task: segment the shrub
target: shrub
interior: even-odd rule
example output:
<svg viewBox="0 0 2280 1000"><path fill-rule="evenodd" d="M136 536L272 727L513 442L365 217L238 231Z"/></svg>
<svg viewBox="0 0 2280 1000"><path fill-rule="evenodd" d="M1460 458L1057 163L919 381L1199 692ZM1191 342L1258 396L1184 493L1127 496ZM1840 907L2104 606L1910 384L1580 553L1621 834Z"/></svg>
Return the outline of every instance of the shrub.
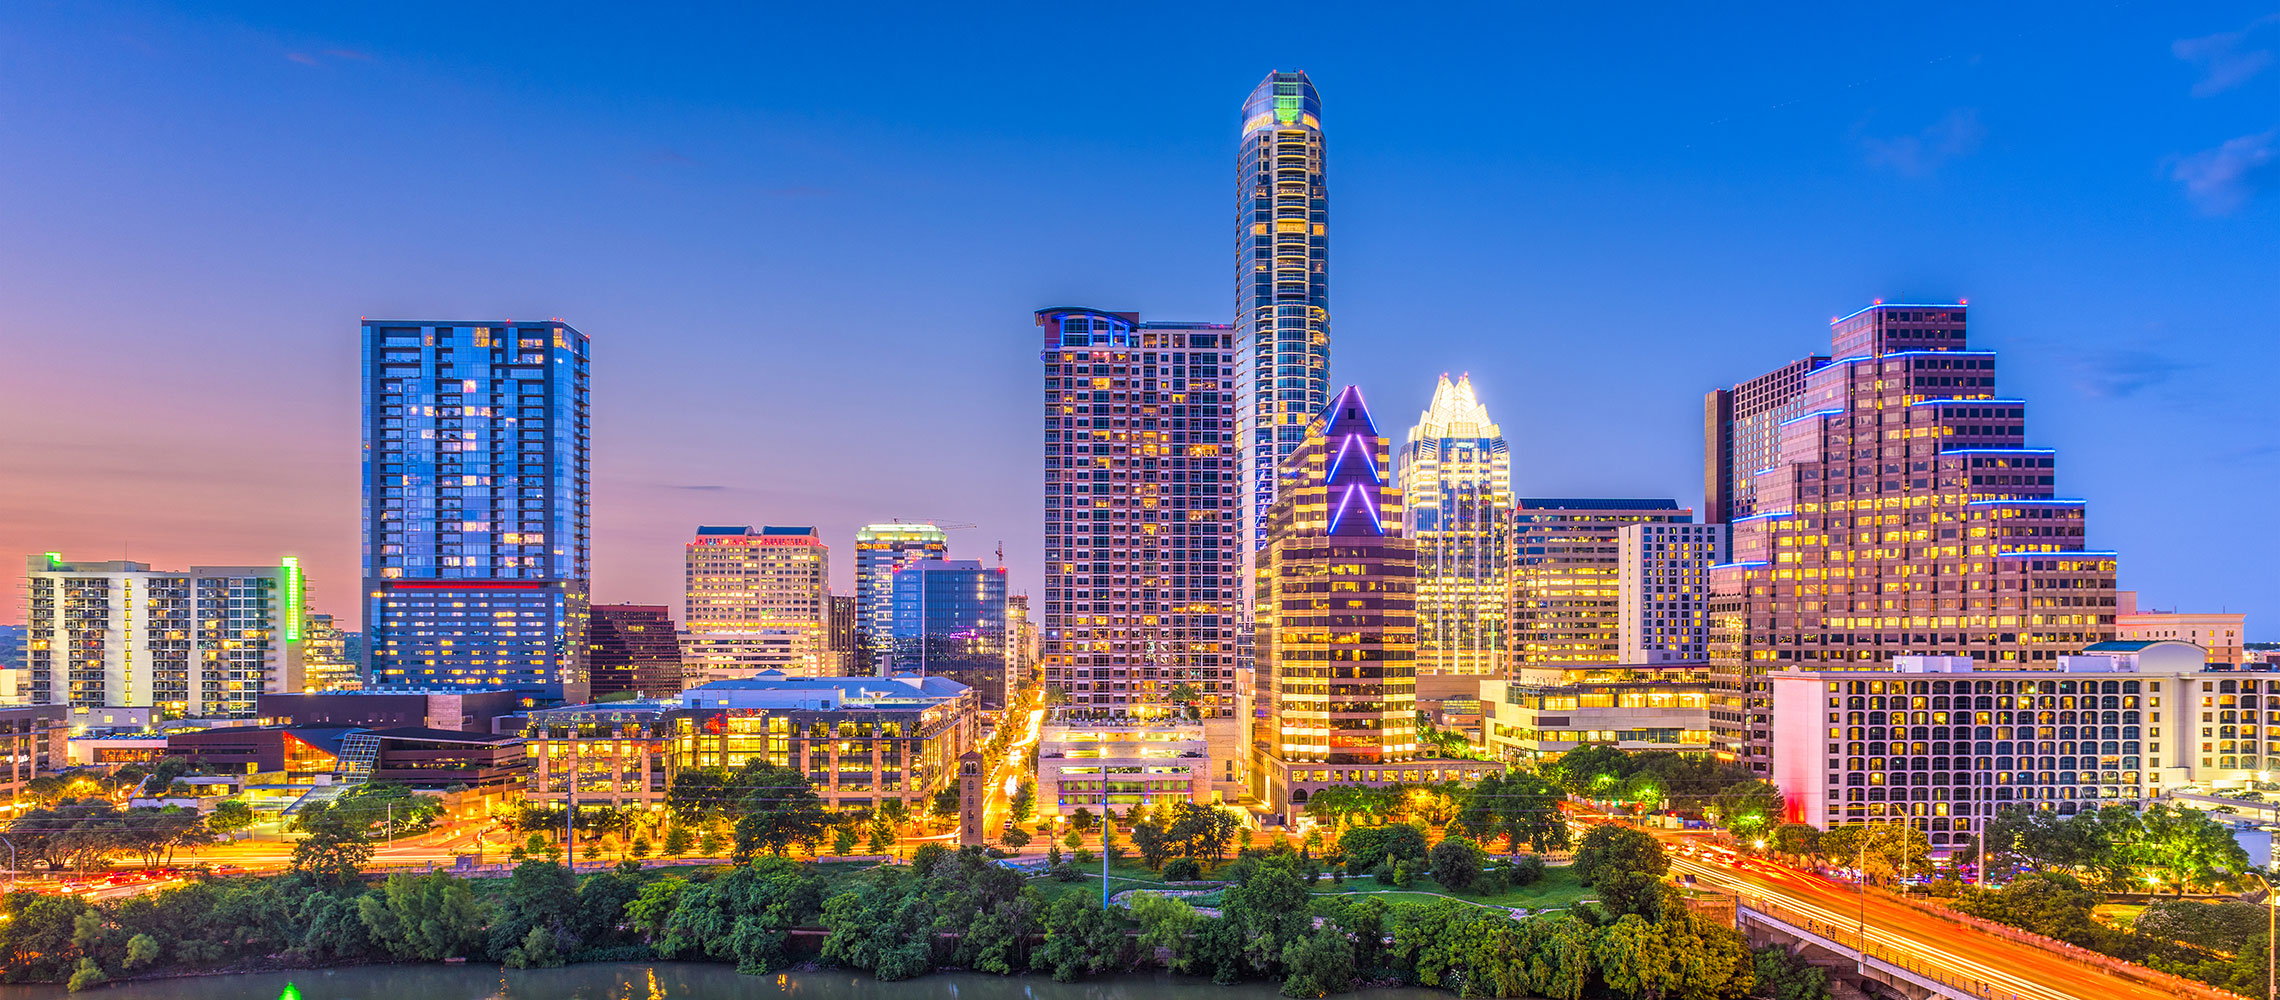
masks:
<svg viewBox="0 0 2280 1000"><path fill-rule="evenodd" d="M1519 858L1507 868L1507 878L1513 886L1529 886L1541 881L1546 874L1547 866L1543 859L1536 855L1527 855Z"/></svg>
<svg viewBox="0 0 2280 1000"><path fill-rule="evenodd" d="M1163 878L1167 881L1194 881L1202 878L1201 866L1194 858L1178 857L1167 862L1162 871Z"/></svg>

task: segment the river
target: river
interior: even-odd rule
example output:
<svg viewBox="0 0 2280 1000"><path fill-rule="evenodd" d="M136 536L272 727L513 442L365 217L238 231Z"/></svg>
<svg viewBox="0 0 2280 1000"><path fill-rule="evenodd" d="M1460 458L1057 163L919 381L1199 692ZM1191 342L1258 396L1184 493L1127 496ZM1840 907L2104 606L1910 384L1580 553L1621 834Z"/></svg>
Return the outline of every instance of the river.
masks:
<svg viewBox="0 0 2280 1000"><path fill-rule="evenodd" d="M83 994L69 994L60 986L0 986L0 1000L58 1000L67 996L97 1000L269 1000L297 995L302 1000L728 1000L732 998L797 998L801 1000L1278 1000L1274 984L1250 983L1226 988L1197 977L1130 975L1063 984L1042 976L1005 977L977 974L940 974L899 982L881 982L857 973L818 970L743 977L726 964L668 963L580 964L558 969L506 970L486 965L390 965L166 979L101 987ZM1450 993L1415 988L1368 991L1366 1000L1450 1000Z"/></svg>

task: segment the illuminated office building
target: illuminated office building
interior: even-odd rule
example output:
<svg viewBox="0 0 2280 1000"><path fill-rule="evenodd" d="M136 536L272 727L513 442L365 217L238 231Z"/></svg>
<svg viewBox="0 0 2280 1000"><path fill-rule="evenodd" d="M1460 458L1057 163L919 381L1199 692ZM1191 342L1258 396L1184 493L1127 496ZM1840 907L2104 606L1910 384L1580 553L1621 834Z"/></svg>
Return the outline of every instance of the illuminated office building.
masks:
<svg viewBox="0 0 2280 1000"><path fill-rule="evenodd" d="M583 660L590 576L589 340L564 322L443 323L427 321L368 321L363 324L365 676L371 686L508 688L540 701L582 701L587 685Z"/></svg>
<svg viewBox="0 0 2280 1000"><path fill-rule="evenodd" d="M1896 655L1970 657L1989 670L2051 670L2063 656L2114 637L2116 554L2085 549L2085 502L2055 495L2055 457L2051 450L2025 447L2025 401L1997 396L1994 353L1967 348L1965 306L1877 304L1832 322L1833 360L1805 375L1804 410L1779 425L1775 460L1753 478L1755 512L1732 521L1728 562L1711 569L1710 653L1720 697L1711 710L1723 747L1762 770L1769 766L1773 729L1765 674L1775 671L1880 670Z"/></svg>
<svg viewBox="0 0 2280 1000"><path fill-rule="evenodd" d="M931 523L892 522L867 525L856 534L855 599L855 628L859 657L864 659L860 672L886 674L893 650L894 594L893 573L914 561L947 559L947 537L942 529Z"/></svg>
<svg viewBox="0 0 2280 1000"><path fill-rule="evenodd" d="M363 686L359 663L349 650L348 633L338 627L332 614L308 613L305 617L303 632L303 661L304 689L309 692L352 691L360 690Z"/></svg>
<svg viewBox="0 0 2280 1000"><path fill-rule="evenodd" d="M1305 73L1277 71L1263 79L1244 102L1238 154L1236 224L1236 349L1241 361L1237 375L1241 481L1248 493L1242 516L1246 574L1254 552L1267 543L1266 515L1274 500L1280 462L1304 440L1308 425L1328 402L1329 354L1327 191L1320 97Z"/></svg>
<svg viewBox="0 0 2280 1000"><path fill-rule="evenodd" d="M1595 498L1521 498L1513 515L1515 552L1511 618L1514 667L1565 664L1612 664L1623 662L1620 529L1629 524L1690 523L1693 512L1668 499Z"/></svg>
<svg viewBox="0 0 2280 1000"><path fill-rule="evenodd" d="M832 666L831 673L836 676L854 676L857 672L859 644L855 625L856 613L856 598L845 595L832 595L829 599L826 648L828 661Z"/></svg>
<svg viewBox="0 0 2280 1000"><path fill-rule="evenodd" d="M1417 672L1421 678L1439 675L1501 675L1508 664L1507 605L1511 583L1513 498L1508 447L1499 428L1475 395L1467 375L1453 382L1442 375L1430 402L1398 454L1398 480L1405 507L1406 532L1417 548Z"/></svg>
<svg viewBox="0 0 2280 1000"><path fill-rule="evenodd" d="M683 672L688 684L745 677L762 670L779 670L796 677L827 676L828 548L811 526L703 526L685 547Z"/></svg>
<svg viewBox="0 0 2280 1000"><path fill-rule="evenodd" d="M1058 307L1037 312L1044 370L1046 569L1043 603L1036 616L1044 684L1073 712L1142 716L1172 714L1175 690L1192 689L1217 769L1205 783L1231 796L1247 783L1247 713L1239 706L1235 659L1241 498L1234 438L1236 419L1234 330L1221 324L1142 322L1136 314Z"/></svg>
<svg viewBox="0 0 2280 1000"><path fill-rule="evenodd" d="M1773 465L1778 452L1777 430L1782 423L1804 411L1805 375L1830 362L1828 356L1814 355L1794 361L1761 376L1725 389L1711 390L1705 398L1705 522L1722 524L1755 512L1755 474Z"/></svg>
<svg viewBox="0 0 2280 1000"><path fill-rule="evenodd" d="M984 566L977 560L919 560L894 572L892 665L894 673L948 677L974 690L984 711L1004 709L1008 698L1006 568Z"/></svg>
<svg viewBox="0 0 2280 1000"><path fill-rule="evenodd" d="M148 564L127 561L71 562L51 553L27 558L27 660L31 704L67 706L76 714L104 708L140 708L166 718L255 718L262 693L296 693L302 690L306 585L297 560L288 558L273 566L193 567L186 571L153 570Z"/></svg>
<svg viewBox="0 0 2280 1000"><path fill-rule="evenodd" d="M1707 661L1708 568L1724 560L1725 526L1713 524L1638 523L1624 525L1617 530L1619 661L1625 664Z"/></svg>
<svg viewBox="0 0 2280 1000"><path fill-rule="evenodd" d="M636 697L664 697L678 693L684 686L682 655L674 624L665 605L614 604L592 606L588 638L588 662L592 698L628 694Z"/></svg>

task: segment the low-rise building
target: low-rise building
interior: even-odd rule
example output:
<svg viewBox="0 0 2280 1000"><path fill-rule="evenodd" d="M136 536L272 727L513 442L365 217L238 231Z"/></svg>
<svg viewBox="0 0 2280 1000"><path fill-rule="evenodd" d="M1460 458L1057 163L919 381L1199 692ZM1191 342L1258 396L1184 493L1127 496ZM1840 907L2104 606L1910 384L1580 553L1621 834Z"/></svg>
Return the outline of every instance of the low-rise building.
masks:
<svg viewBox="0 0 2280 1000"><path fill-rule="evenodd" d="M779 671L765 671L752 678L715 681L684 691L673 714L668 766L672 773L690 767L738 768L755 759L804 772L816 792L833 808L870 808L887 799L898 799L914 811L922 811L929 797L957 782L959 757L976 746L981 712L976 691L942 677L790 677Z"/></svg>
<svg viewBox="0 0 2280 1000"><path fill-rule="evenodd" d="M531 763L524 795L535 803L551 806L574 800L582 805L659 807L664 804L672 772L668 757L678 700L635 700L534 710L521 717L518 729Z"/></svg>
<svg viewBox="0 0 2280 1000"><path fill-rule="evenodd" d="M1126 814L1137 805L1159 810L1181 802L1212 802L1212 762L1204 723L1176 716L1131 714L1117 710L1071 706L1058 710L1040 729L1036 811L1041 820L1068 816L1081 807L1098 816L1107 807Z"/></svg>
<svg viewBox="0 0 2280 1000"><path fill-rule="evenodd" d="M1710 683L1708 665L1700 661L1633 664L1582 664L1522 666L1511 679L1484 680L1481 700L1485 743L1492 756L1509 761L1546 761L1579 747L1602 746L1631 751L1705 751L1712 750L1709 713Z"/></svg>
<svg viewBox="0 0 2280 1000"><path fill-rule="evenodd" d="M164 756L184 759L201 770L227 774L281 774L287 782L315 781L338 772L344 738L359 731L356 727L318 725L314 726L238 726L176 732L165 737Z"/></svg>
<svg viewBox="0 0 2280 1000"><path fill-rule="evenodd" d="M2206 651L2208 662L2215 664L2241 664L2251 662L2245 651L2245 615L2237 613L2197 613L2140 609L2137 592L2120 590L2116 595L2115 639L2127 641L2177 640L2193 643Z"/></svg>
<svg viewBox="0 0 2280 1000"><path fill-rule="evenodd" d="M70 767L69 729L65 707L58 705L38 706L0 707L0 811L4 811L26 784L33 779Z"/></svg>
<svg viewBox="0 0 2280 1000"><path fill-rule="evenodd" d="M274 724L347 726L370 729L414 727L490 733L495 720L513 714L523 703L523 696L509 690L415 689L396 688L261 695L259 702L260 717Z"/></svg>
<svg viewBox="0 0 2280 1000"><path fill-rule="evenodd" d="M2014 805L2049 808L2064 816L2110 804L2139 806L2170 790L2245 788L2280 755L2280 728L2280 672L2210 667L2200 647L2183 641L2100 642L2058 661L2058 670L1977 669L1968 656L1905 656L1882 671L1783 671L1769 674L1775 731L1772 779L1782 788L1788 819L1821 827L1862 822L1907 822L1923 828L1935 852L1965 845L1989 816Z"/></svg>
<svg viewBox="0 0 2280 1000"><path fill-rule="evenodd" d="M369 776L372 781L395 783L422 790L444 790L456 788L490 791L519 791L526 785L529 762L520 736L413 727L374 730L356 736L373 740L373 755ZM357 740L353 736L346 744L352 748Z"/></svg>

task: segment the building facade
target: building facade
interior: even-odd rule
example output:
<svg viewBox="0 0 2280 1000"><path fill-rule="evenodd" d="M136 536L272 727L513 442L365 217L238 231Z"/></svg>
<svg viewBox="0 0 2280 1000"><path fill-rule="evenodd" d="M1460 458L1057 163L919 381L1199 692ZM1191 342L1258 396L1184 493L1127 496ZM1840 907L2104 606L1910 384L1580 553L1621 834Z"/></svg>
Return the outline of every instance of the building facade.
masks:
<svg viewBox="0 0 2280 1000"><path fill-rule="evenodd" d="M1329 401L1328 216L1326 161L1320 96L1305 73L1276 71L1261 81L1244 102L1238 148L1235 251L1235 328L1238 369L1240 472L1247 494L1240 518L1246 558L1267 543L1266 521L1283 461L1304 439L1308 425Z"/></svg>
<svg viewBox="0 0 2280 1000"><path fill-rule="evenodd" d="M1169 713L1178 687L1193 689L1219 768L1212 785L1233 797L1247 784L1248 714L1239 699L1235 642L1241 601L1238 582L1241 491L1237 474L1234 330L1224 325L1142 322L1136 314L1061 307L1036 313L1043 333L1046 535L1045 588L1036 616L1044 686L1073 709L1096 712Z"/></svg>
<svg viewBox="0 0 2280 1000"><path fill-rule="evenodd" d="M674 695L684 687L682 655L674 624L665 606L622 604L592 606L588 639L588 656L591 696L630 695L636 697L662 697Z"/></svg>
<svg viewBox="0 0 2280 1000"><path fill-rule="evenodd" d="M827 658L834 666L832 674L838 676L852 676L859 672L858 666L863 660L856 625L856 600L853 596L833 595L829 597L830 605L827 628Z"/></svg>
<svg viewBox="0 0 2280 1000"><path fill-rule="evenodd" d="M2043 807L2064 816L2108 805L2144 806L2168 790L2246 789L2271 765L2280 743L2267 727L2280 674L2208 669L2201 650L2188 642L2105 642L2030 670L1956 656L1900 656L1869 670L1778 670L1767 675L1774 723L1771 776L1782 791L1789 820L1821 827L1862 822L1901 822L1923 829L1935 853L1967 845L1988 818L2011 806Z"/></svg>
<svg viewBox="0 0 2280 1000"><path fill-rule="evenodd" d="M585 697L584 635L590 590L590 383L588 337L564 323L367 321L363 328L365 678L375 686L511 688L540 701L580 701Z"/></svg>
<svg viewBox="0 0 2280 1000"><path fill-rule="evenodd" d="M1516 501L1511 622L1514 667L1578 664L1613 664L1622 662L1621 531L1625 525L1689 523L1693 512L1668 499L1524 498Z"/></svg>
<svg viewBox="0 0 2280 1000"><path fill-rule="evenodd" d="M1055 714L1052 724L1040 729L1036 808L1040 822L1072 816L1079 807L1098 817L1113 808L1120 815L1142 806L1154 812L1184 802L1212 802L1215 779L1210 740L1201 721L1156 713L1135 713L1117 709L1069 708Z"/></svg>
<svg viewBox="0 0 2280 1000"><path fill-rule="evenodd" d="M1417 548L1417 670L1421 678L1443 675L1474 677L1503 674L1509 662L1508 606L1513 558L1512 526L1513 504L1509 450L1498 426L1478 400L1466 375L1451 383L1445 374L1397 456L1397 478L1405 510L1405 532Z"/></svg>
<svg viewBox="0 0 2280 1000"><path fill-rule="evenodd" d="M1618 529L1618 599L1619 663L1707 662L1707 632L1708 567L1724 562L1725 526L1712 524L1641 523L1625 525Z"/></svg>
<svg viewBox="0 0 2280 1000"><path fill-rule="evenodd" d="M894 591L894 572L914 561L947 559L947 535L937 525L921 522L892 522L866 525L856 534L855 600L854 623L862 673L887 674L893 651Z"/></svg>
<svg viewBox="0 0 2280 1000"><path fill-rule="evenodd" d="M304 690L315 692L360 690L363 685L360 664L349 648L348 634L338 627L332 614L310 613L305 615L303 634L303 660Z"/></svg>
<svg viewBox="0 0 2280 1000"><path fill-rule="evenodd" d="M70 730L67 708L61 705L0 706L0 802L14 803L32 779L63 770L70 766Z"/></svg>
<svg viewBox="0 0 2280 1000"><path fill-rule="evenodd" d="M27 559L28 626L27 654L32 704L68 706L75 711L105 708L143 708L162 718L253 718L260 694L302 689L306 582L295 558L273 566L193 567L186 571L153 570L148 564L124 561L74 563L49 553Z"/></svg>
<svg viewBox="0 0 2280 1000"><path fill-rule="evenodd" d="M808 526L704 526L685 547L685 593L682 650L685 680L690 684L749 676L761 670L780 670L799 677L827 674L828 549L815 528Z"/></svg>
<svg viewBox="0 0 2280 1000"><path fill-rule="evenodd" d="M1965 306L1878 304L1833 321L1831 362L1805 374L1805 410L1779 425L1776 459L1753 478L1755 512L1732 521L1728 562L1713 568L1710 653L1720 692L1712 714L1723 747L1762 771L1770 766L1773 729L1766 674L1774 671L1880 669L1896 655L1970 657L1994 669L2055 669L2060 657L2114 636L2115 553L2085 548L2085 502L2056 496L2054 453L2025 446L2025 401L1997 396L1994 353L1967 347Z"/></svg>
<svg viewBox="0 0 2280 1000"><path fill-rule="evenodd" d="M2208 662L2215 664L2246 664L2251 662L2245 650L2245 615L2236 613L2198 613L2141 609L2136 591L2119 591L2116 596L2115 639L2126 641L2177 640L2193 643L2207 652Z"/></svg>
<svg viewBox="0 0 2280 1000"><path fill-rule="evenodd" d="M1633 751L1707 752L1713 748L1708 711L1710 684L1708 666L1700 662L1667 661L1650 663L1522 667L1513 678L1484 680L1481 700L1485 746L1499 760L1543 762L1578 748L1597 746Z"/></svg>
<svg viewBox="0 0 2280 1000"><path fill-rule="evenodd" d="M912 562L894 573L893 672L947 677L973 689L984 712L1002 710L1008 703L1007 593L1005 567L985 567L976 560L924 560Z"/></svg>
<svg viewBox="0 0 2280 1000"><path fill-rule="evenodd" d="M1754 475L1774 465L1778 449L1777 431L1782 423L1804 411L1805 376L1830 362L1827 356L1813 355L1794 361L1755 379L1708 393L1705 402L1705 522L1722 524L1755 513Z"/></svg>
<svg viewBox="0 0 2280 1000"><path fill-rule="evenodd" d="M675 773L687 767L738 767L757 758L805 773L817 793L833 808L870 808L887 799L899 799L915 815L923 814L932 795L958 781L958 759L975 747L980 727L979 703L974 691L944 677L889 677L798 678L764 675L752 679L714 682L683 692L673 718L668 768Z"/></svg>

